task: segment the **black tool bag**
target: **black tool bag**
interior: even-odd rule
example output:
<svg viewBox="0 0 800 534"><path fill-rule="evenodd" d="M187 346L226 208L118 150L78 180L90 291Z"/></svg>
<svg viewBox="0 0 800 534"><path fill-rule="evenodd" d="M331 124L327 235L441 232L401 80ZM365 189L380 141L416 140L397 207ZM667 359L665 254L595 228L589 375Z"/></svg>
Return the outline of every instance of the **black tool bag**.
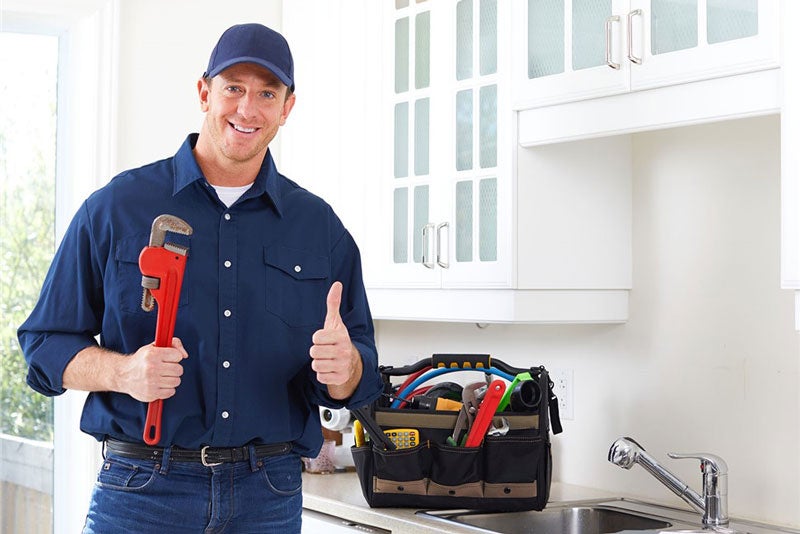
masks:
<svg viewBox="0 0 800 534"><path fill-rule="evenodd" d="M456 508L497 511L542 510L547 503L551 479L552 461L549 431L551 422L555 434L561 432L557 400L553 392L553 385L544 366L525 369L512 367L487 355L463 355L437 354L416 364L399 368L381 367L386 395L373 405L352 411L370 438L364 445L351 448L364 497L371 507ZM390 378L418 374L417 382L427 377L420 372L429 367L430 376L457 371L473 371L474 379L483 379L476 372L498 375L508 380L522 373L529 373L541 393L535 407L528 403L524 411L499 411L493 417L494 426L508 426L504 435L486 435L479 447L454 446L449 443L459 412L390 407L402 401L403 393L390 383ZM416 446L389 450L380 434L387 429L415 429L420 437Z"/></svg>

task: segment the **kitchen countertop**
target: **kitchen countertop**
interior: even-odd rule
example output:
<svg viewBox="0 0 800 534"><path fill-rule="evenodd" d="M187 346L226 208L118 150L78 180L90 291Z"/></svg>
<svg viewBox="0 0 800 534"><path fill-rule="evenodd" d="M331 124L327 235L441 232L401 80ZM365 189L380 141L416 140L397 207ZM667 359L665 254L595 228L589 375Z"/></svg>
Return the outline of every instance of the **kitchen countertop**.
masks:
<svg viewBox="0 0 800 534"><path fill-rule="evenodd" d="M303 473L303 508L327 514L358 523L390 530L394 534L445 533L452 534L474 534L474 529L451 524L446 524L426 516L416 514L417 508L370 508L362 494L357 475L353 472L322 475ZM550 493L550 502L610 498L616 495L594 489L557 483L552 483Z"/></svg>

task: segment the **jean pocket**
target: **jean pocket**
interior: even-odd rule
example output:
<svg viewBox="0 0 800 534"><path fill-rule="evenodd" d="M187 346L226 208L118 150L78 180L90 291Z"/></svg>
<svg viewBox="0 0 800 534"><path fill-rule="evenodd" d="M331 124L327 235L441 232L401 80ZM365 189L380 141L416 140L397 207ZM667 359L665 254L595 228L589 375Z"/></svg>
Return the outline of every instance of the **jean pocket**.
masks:
<svg viewBox="0 0 800 534"><path fill-rule="evenodd" d="M294 327L321 326L325 315L326 297L330 284L330 258L310 251L275 245L264 249L264 261L266 269L266 310L275 315L288 325Z"/></svg>
<svg viewBox="0 0 800 534"><path fill-rule="evenodd" d="M153 463L149 461L145 462L137 463L122 460L118 458L109 457L104 461L97 478L97 483L104 488L131 491L140 490L145 488L153 481L157 474Z"/></svg>
<svg viewBox="0 0 800 534"><path fill-rule="evenodd" d="M300 457L294 454L278 457L271 457L260 460L262 464L261 472L268 487L275 495L288 496L294 495L301 491L302 487L301 468L301 462Z"/></svg>

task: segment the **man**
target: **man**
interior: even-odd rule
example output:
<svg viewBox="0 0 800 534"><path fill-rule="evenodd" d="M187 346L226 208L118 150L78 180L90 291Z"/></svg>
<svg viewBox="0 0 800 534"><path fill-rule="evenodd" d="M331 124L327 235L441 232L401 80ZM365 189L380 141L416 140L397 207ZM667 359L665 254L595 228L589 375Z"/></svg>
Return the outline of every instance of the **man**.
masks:
<svg viewBox="0 0 800 534"><path fill-rule="evenodd" d="M229 27L212 51L207 70L198 83L200 105L205 117L200 133L189 135L174 157L122 173L87 199L72 221L45 280L39 302L18 333L29 367L28 384L45 395L58 395L69 389L89 391L80 428L104 443L105 458L92 497L84 532L300 532L300 456L315 456L322 444L318 405L358 407L373 401L381 392L373 328L363 284L358 248L328 205L277 172L268 146L295 106L293 60L284 37L259 23ZM170 240L189 247L172 347L157 347L153 344L156 314L141 310L141 274L136 260L147 243L153 219L163 213L181 218L193 228L192 236L169 234ZM153 448L142 442L147 403L164 398L160 441Z"/></svg>

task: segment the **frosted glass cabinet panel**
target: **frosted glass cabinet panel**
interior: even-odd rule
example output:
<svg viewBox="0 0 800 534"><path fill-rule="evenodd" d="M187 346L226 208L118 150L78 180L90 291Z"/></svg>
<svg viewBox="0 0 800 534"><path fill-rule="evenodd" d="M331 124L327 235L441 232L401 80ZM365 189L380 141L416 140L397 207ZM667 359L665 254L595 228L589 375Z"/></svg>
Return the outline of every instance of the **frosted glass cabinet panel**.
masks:
<svg viewBox="0 0 800 534"><path fill-rule="evenodd" d="M635 60L630 69L631 90L640 90L779 67L779 2L775 0L631 0L629 15L625 20L630 26L631 41L629 45L630 54Z"/></svg>
<svg viewBox="0 0 800 534"><path fill-rule="evenodd" d="M381 287L436 288L510 287L512 268L510 261L513 210L508 207L511 200L512 128L510 108L510 3L499 0L465 0L397 3L383 1L387 64L384 83L385 117L394 124L384 132L387 168L382 173L380 220L375 226L382 269L379 276L370 276Z"/></svg>
<svg viewBox="0 0 800 534"><path fill-rule="evenodd" d="M526 43L513 49L514 105L515 109L525 109L628 92L779 67L779 2L775 0L527 0L513 3L514 43Z"/></svg>

